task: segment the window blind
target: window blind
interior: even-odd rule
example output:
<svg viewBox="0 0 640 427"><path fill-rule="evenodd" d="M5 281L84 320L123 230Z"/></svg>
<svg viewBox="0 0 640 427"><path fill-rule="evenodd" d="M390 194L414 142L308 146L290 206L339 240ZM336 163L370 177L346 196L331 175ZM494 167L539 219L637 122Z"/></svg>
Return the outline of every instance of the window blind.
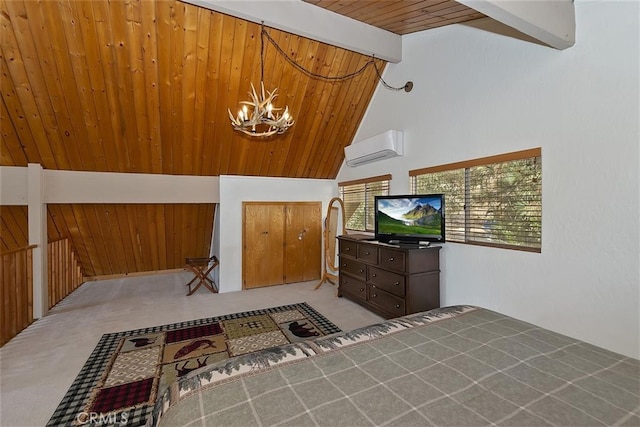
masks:
<svg viewBox="0 0 640 427"><path fill-rule="evenodd" d="M434 167L410 172L413 193L445 193L445 207L447 240L451 241L541 252L542 209L541 150L536 149Z"/></svg>
<svg viewBox="0 0 640 427"><path fill-rule="evenodd" d="M350 230L365 231L374 231L374 204L375 196L380 195L388 195L390 178L391 180L391 175L380 176L353 181L342 182L338 184L341 197L343 201L345 209L346 228Z"/></svg>

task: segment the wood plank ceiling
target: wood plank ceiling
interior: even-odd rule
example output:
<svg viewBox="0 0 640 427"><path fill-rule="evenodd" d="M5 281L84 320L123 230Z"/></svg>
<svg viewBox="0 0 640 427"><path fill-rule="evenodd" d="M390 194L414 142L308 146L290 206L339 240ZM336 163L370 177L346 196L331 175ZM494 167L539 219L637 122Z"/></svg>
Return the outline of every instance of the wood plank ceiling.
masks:
<svg viewBox="0 0 640 427"><path fill-rule="evenodd" d="M45 169L201 175L235 175L335 179L343 160L343 148L351 142L378 83L374 68L370 66L354 78L337 83L312 78L298 71L265 41L264 81L267 89L279 87L278 106L288 105L297 123L285 134L259 141L232 130L226 109L235 112L240 101L247 99L251 83L260 83L260 25L175 0L136 1L114 0L62 0L54 1L0 0L0 91L2 98L0 114L0 166L19 166L39 162ZM70 237L86 276L98 276L183 267L184 257L208 255L214 210L213 205L50 205L48 211L49 240ZM452 2L382 1L334 2L308 1L401 34L421 28L409 22L421 13L430 20ZM370 61L370 57L270 28L269 34L294 62L318 75L333 76L354 73ZM26 207L3 206L0 210L2 252L27 245ZM397 7L414 17L408 21ZM435 3L428 11L423 3ZM386 64L377 60L380 70Z"/></svg>
<svg viewBox="0 0 640 427"><path fill-rule="evenodd" d="M391 32L396 34L403 35L448 25L486 18L485 15L453 0L307 0L302 0L308 3Z"/></svg>

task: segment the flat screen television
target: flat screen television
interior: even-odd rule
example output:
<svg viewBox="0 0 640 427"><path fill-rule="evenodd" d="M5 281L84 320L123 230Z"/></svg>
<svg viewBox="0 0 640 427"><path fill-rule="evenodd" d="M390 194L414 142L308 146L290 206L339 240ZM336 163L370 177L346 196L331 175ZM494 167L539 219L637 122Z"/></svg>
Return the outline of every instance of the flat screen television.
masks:
<svg viewBox="0 0 640 427"><path fill-rule="evenodd" d="M420 194L416 195L375 196L375 237L379 242L403 245L418 245L423 244L427 245L432 242L445 243L445 200L443 194Z"/></svg>

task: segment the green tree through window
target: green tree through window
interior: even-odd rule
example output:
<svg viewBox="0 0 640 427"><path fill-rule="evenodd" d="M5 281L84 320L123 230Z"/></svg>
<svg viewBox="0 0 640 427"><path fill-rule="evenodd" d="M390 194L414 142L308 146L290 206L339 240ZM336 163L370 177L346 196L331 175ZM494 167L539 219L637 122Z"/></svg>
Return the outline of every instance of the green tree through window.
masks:
<svg viewBox="0 0 640 427"><path fill-rule="evenodd" d="M542 193L541 149L524 151L429 168L410 172L413 194L438 193L445 193L445 212L447 240L451 241L534 251L541 251Z"/></svg>

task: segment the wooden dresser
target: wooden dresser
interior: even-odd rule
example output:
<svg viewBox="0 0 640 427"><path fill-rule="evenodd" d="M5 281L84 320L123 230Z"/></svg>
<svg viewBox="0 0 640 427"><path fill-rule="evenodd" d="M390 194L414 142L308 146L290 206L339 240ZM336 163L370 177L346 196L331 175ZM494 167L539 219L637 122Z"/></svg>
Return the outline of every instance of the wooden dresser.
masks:
<svg viewBox="0 0 640 427"><path fill-rule="evenodd" d="M346 236L339 236L339 279L338 296L348 298L386 318L391 318L440 307L439 274L439 256L440 246L416 247L408 248L376 242L356 239Z"/></svg>

